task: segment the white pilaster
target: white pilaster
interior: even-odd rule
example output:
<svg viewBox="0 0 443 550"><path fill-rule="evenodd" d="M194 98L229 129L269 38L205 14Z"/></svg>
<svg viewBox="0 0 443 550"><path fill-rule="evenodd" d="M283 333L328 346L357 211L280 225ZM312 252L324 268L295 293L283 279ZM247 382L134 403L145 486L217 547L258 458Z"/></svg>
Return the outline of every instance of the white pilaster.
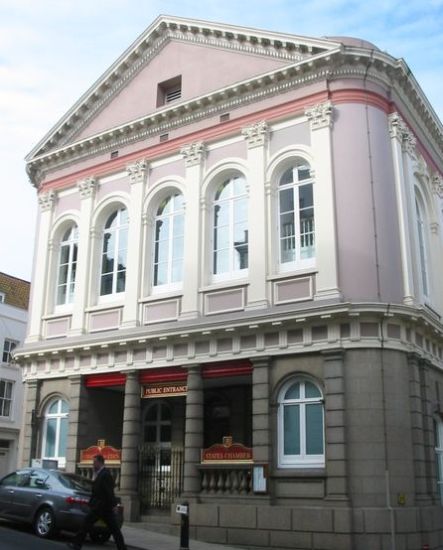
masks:
<svg viewBox="0 0 443 550"><path fill-rule="evenodd" d="M74 336L79 335L85 332L85 310L89 301L90 287L91 243L90 230L92 213L97 185L97 180L93 177L89 177L78 182L77 185L81 200L79 228L79 234L77 267L75 289L75 295L71 325L70 334Z"/></svg>
<svg viewBox="0 0 443 550"><path fill-rule="evenodd" d="M414 283L413 248L411 225L411 215L413 211L412 195L408 178L413 176L413 171L411 166L405 165L404 152L404 144L410 140L411 133L398 113L392 113L389 117L389 130L390 134L394 171L398 216L401 261L402 265L403 298L404 304L414 304L415 300Z"/></svg>
<svg viewBox="0 0 443 550"><path fill-rule="evenodd" d="M127 166L127 171L131 184L131 191L129 211L129 219L128 248L126 278L125 293L125 305L123 310L122 327L133 327L138 326L139 322L138 315L138 301L140 294L142 264L140 260L143 256L142 251L143 206L143 200L148 169L148 165L146 161L142 159L133 164Z"/></svg>
<svg viewBox="0 0 443 550"><path fill-rule="evenodd" d="M331 132L333 124L333 106L329 101L307 109L305 113L310 122L311 130L311 149L315 164L315 182L313 187L315 211L316 261L317 270L316 283L316 292L314 299L318 300L331 299L341 299L341 293L338 282L338 263L336 217L334 190Z"/></svg>
<svg viewBox="0 0 443 550"><path fill-rule="evenodd" d="M40 212L38 239L36 248L35 269L33 276L32 303L32 308L30 314L28 336L25 342L35 342L41 339L42 335L42 318L46 312L44 311L48 289L46 284L47 280L46 274L49 268L49 256L50 236L54 206L56 198L55 191L42 192L38 197Z"/></svg>
<svg viewBox="0 0 443 550"><path fill-rule="evenodd" d="M247 309L256 309L268 307L267 284L267 256L266 237L267 233L266 216L265 172L268 135L269 131L266 122L262 121L242 129L242 134L245 138L248 148L248 158L249 178L248 182L249 198L249 205L248 218L249 222L248 243L248 253L249 263L248 268L249 280Z"/></svg>
<svg viewBox="0 0 443 550"><path fill-rule="evenodd" d="M183 292L181 312L181 318L195 318L199 316L199 297L198 292L200 284L200 268L201 238L202 230L201 226L200 193L203 163L205 156L205 147L203 143L198 142L182 147L181 152L185 162L186 172L185 176L186 184L184 241Z"/></svg>

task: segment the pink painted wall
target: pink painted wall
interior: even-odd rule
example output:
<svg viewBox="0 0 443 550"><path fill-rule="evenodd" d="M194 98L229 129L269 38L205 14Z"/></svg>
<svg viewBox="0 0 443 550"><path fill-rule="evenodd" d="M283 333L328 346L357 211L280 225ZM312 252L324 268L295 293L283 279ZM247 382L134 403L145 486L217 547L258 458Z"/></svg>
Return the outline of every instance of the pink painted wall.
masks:
<svg viewBox="0 0 443 550"><path fill-rule="evenodd" d="M266 72L287 64L287 61L255 56L229 51L173 41L167 44L163 49L118 95L91 123L88 128L83 130L79 138L92 135L105 129L143 116L156 110L158 84L180 75L182 76L182 99L187 100L245 79L254 75Z"/></svg>
<svg viewBox="0 0 443 550"><path fill-rule="evenodd" d="M397 212L395 202L394 173L388 131L388 122L386 113L376 108L356 103L337 105L333 134L334 168L339 265L339 283L346 300L377 300L401 302L403 296ZM374 235L377 235L378 257L379 268L377 273L377 259Z"/></svg>
<svg viewBox="0 0 443 550"><path fill-rule="evenodd" d="M77 193L72 194L58 198L55 209L55 215L56 217L63 213L67 211L72 210L80 211L80 195Z"/></svg>
<svg viewBox="0 0 443 550"><path fill-rule="evenodd" d="M214 149L208 153L206 161L206 169L208 169L218 162L224 159L229 158L238 158L246 161L247 155L247 149L246 140L243 140L235 143Z"/></svg>
<svg viewBox="0 0 443 550"><path fill-rule="evenodd" d="M165 177L178 177L185 178L185 165L184 160L178 160L180 161L173 162L156 167L151 169L148 182L150 188L156 185L157 181Z"/></svg>

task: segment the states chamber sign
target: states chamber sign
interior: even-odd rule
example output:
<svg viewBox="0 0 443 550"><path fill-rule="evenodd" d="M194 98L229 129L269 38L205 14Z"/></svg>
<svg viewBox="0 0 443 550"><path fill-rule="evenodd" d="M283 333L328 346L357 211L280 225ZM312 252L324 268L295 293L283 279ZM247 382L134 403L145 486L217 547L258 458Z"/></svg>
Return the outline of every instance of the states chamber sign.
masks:
<svg viewBox="0 0 443 550"><path fill-rule="evenodd" d="M182 383L170 383L166 384L152 384L148 386L143 386L142 391L141 398L152 398L173 397L182 396L186 395L187 391L187 385Z"/></svg>
<svg viewBox="0 0 443 550"><path fill-rule="evenodd" d="M252 449L239 443L234 443L231 437L223 437L223 444L215 444L208 448L201 451L201 463L253 463Z"/></svg>
<svg viewBox="0 0 443 550"><path fill-rule="evenodd" d="M99 440L97 445L90 446L86 449L80 451L80 462L83 464L92 464L93 459L96 455L101 454L104 458L106 463L111 464L121 464L121 450L105 444L105 440Z"/></svg>

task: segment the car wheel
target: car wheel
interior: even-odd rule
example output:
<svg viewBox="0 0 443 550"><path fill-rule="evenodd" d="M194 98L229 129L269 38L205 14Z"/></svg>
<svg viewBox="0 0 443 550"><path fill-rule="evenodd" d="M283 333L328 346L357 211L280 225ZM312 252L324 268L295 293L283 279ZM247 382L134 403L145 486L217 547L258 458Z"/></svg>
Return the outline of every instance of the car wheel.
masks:
<svg viewBox="0 0 443 550"><path fill-rule="evenodd" d="M91 541L95 543L102 544L106 543L110 538L111 537L111 533L106 531L92 531L88 534L90 534Z"/></svg>
<svg viewBox="0 0 443 550"><path fill-rule="evenodd" d="M55 531L55 517L53 511L48 507L39 509L35 517L33 526L35 534L41 538L49 538L54 535Z"/></svg>

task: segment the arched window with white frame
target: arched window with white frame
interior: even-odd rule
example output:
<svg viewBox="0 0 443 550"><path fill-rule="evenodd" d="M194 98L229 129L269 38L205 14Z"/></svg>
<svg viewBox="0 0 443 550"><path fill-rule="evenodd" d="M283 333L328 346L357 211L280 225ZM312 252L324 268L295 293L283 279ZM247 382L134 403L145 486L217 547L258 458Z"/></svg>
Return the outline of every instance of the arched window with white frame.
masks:
<svg viewBox="0 0 443 550"><path fill-rule="evenodd" d="M429 283L428 262L427 237L424 208L421 202L419 195L416 193L415 201L416 215L417 238L418 252L419 278L422 292L425 297L429 297Z"/></svg>
<svg viewBox="0 0 443 550"><path fill-rule="evenodd" d="M64 467L66 463L66 455L69 415L69 407L67 402L59 396L49 402L44 411L43 426L42 458L57 460L59 467Z"/></svg>
<svg viewBox="0 0 443 550"><path fill-rule="evenodd" d="M72 224L64 233L60 242L58 262L57 277L56 306L65 305L73 303L74 297L77 265L78 245L78 225Z"/></svg>
<svg viewBox="0 0 443 550"><path fill-rule="evenodd" d="M443 505L443 421L440 417L434 420L435 444L436 468L436 478L437 488L441 504Z"/></svg>
<svg viewBox="0 0 443 550"><path fill-rule="evenodd" d="M215 191L213 205L213 279L217 281L246 276L248 271L248 192L245 178L239 173L223 180L217 187Z"/></svg>
<svg viewBox="0 0 443 550"><path fill-rule="evenodd" d="M315 231L313 189L313 181L309 164L304 159L298 159L294 164L285 170L279 179L278 186L279 265L282 272L301 268L313 267L315 260Z"/></svg>
<svg viewBox="0 0 443 550"><path fill-rule="evenodd" d="M177 193L168 196L161 203L156 212L153 253L153 283L154 291L159 290L173 290L181 287L183 276L184 238L184 199L182 194Z"/></svg>
<svg viewBox="0 0 443 550"><path fill-rule="evenodd" d="M128 214L127 209L123 207L116 210L108 217L104 225L101 268L100 283L100 296L112 295L125 292L128 237Z"/></svg>
<svg viewBox="0 0 443 550"><path fill-rule="evenodd" d="M322 392L317 385L307 378L299 377L293 378L284 385L278 396L278 467L323 467L325 463L324 422L324 405Z"/></svg>

